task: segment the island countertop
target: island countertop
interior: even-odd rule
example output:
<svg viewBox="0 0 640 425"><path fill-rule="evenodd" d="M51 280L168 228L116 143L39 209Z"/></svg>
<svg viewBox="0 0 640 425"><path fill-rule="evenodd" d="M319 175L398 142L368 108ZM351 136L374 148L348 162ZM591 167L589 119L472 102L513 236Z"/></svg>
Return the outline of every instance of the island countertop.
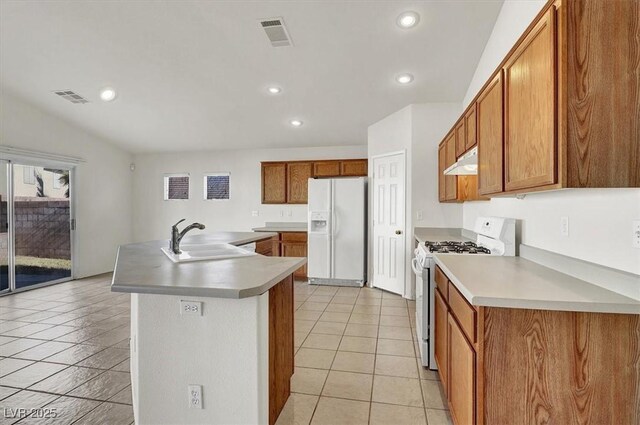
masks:
<svg viewBox="0 0 640 425"><path fill-rule="evenodd" d="M198 261L182 263L172 263L160 249L169 245L167 239L147 242L123 245L119 247L111 287L111 291L118 292L175 295L226 298L245 298L263 294L306 263L306 258L288 257L269 257L258 254L245 257L211 261ZM260 232L217 232L187 236L182 241L183 245L192 244L228 243L237 246L271 238L276 233Z"/></svg>
<svg viewBox="0 0 640 425"><path fill-rule="evenodd" d="M625 296L596 285L560 272L521 257L447 254L434 254L434 260L469 303L478 306L604 313L640 314L640 301Z"/></svg>

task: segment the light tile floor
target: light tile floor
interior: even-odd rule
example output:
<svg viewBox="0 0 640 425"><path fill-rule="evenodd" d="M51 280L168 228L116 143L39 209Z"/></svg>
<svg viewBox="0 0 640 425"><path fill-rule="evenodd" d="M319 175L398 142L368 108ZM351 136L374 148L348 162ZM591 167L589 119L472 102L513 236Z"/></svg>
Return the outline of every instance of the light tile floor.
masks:
<svg viewBox="0 0 640 425"><path fill-rule="evenodd" d="M435 425L451 423L437 373L423 368L417 359L418 349L415 337L415 302L405 300L399 296L375 289L319 286L312 286L304 282L295 282L295 371L292 381L292 394L278 420L277 425L294 424L424 424Z"/></svg>
<svg viewBox="0 0 640 425"><path fill-rule="evenodd" d="M292 379L292 394L278 420L277 424L451 424L436 373L422 368L416 356L418 348L415 342L415 304L398 296L375 289L344 288L309 285L305 282L295 282L295 373ZM129 350L130 296L109 291L110 275L102 275L7 296L0 298L0 410L20 408L57 408L58 417L49 419L0 417L0 424L133 424L129 370Z"/></svg>
<svg viewBox="0 0 640 425"><path fill-rule="evenodd" d="M0 413L0 425L11 424L117 424L130 425L133 421L129 369L130 295L110 292L110 274L74 281L6 296L0 298ZM57 418L11 418L12 414L17 408L32 409L43 408L56 410Z"/></svg>

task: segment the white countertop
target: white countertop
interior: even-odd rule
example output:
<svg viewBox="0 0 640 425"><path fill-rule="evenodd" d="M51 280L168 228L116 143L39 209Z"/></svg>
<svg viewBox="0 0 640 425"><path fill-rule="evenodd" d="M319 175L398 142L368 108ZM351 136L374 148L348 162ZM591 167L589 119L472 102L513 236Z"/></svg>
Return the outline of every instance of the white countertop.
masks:
<svg viewBox="0 0 640 425"><path fill-rule="evenodd" d="M307 232L308 227L306 222L266 222L265 226L253 228L252 230L258 232Z"/></svg>
<svg viewBox="0 0 640 425"><path fill-rule="evenodd" d="M306 263L306 258L288 257L271 257L259 255L215 261L199 261L184 263L172 263L160 249L168 245L168 240L161 240L119 246L111 288L114 292L142 293L227 298L244 298L263 294ZM276 236L273 232L217 232L184 237L182 244L228 243L234 245L242 245Z"/></svg>
<svg viewBox="0 0 640 425"><path fill-rule="evenodd" d="M491 256L487 255L435 254L433 259L462 294L472 305L481 306L549 310L636 314L640 314L640 301L619 294L596 285L573 277L520 257Z"/></svg>

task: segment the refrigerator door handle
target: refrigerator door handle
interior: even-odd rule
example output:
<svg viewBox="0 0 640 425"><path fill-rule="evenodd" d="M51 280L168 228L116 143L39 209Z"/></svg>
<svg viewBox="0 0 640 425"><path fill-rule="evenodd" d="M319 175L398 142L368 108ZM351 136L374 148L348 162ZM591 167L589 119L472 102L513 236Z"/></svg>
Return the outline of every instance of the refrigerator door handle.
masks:
<svg viewBox="0 0 640 425"><path fill-rule="evenodd" d="M329 198L331 203L330 207L331 211L331 232L328 234L331 239L331 251L329 254L329 275L333 280L335 272L336 265L335 256L336 234L335 229L337 228L336 217L336 205L335 200L336 196L335 180L331 179L331 185L329 186L330 194Z"/></svg>

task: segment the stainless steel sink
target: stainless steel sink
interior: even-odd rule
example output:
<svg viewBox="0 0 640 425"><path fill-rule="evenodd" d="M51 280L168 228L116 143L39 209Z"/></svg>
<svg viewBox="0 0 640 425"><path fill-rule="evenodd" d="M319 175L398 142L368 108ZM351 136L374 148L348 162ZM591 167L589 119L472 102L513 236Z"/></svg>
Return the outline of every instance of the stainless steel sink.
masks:
<svg viewBox="0 0 640 425"><path fill-rule="evenodd" d="M222 243L215 244L189 245L181 245L182 254L176 254L167 248L160 248L169 259L175 263L192 262L197 261L218 260L243 257L256 255L256 253L230 244Z"/></svg>

